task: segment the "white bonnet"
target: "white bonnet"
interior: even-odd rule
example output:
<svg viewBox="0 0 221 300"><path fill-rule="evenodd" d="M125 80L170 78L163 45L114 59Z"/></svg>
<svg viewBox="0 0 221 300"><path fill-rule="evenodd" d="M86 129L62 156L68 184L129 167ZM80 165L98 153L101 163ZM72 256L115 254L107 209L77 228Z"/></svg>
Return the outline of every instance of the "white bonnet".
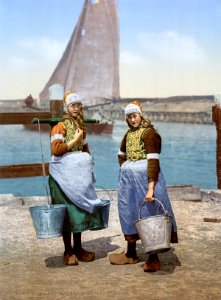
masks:
<svg viewBox="0 0 221 300"><path fill-rule="evenodd" d="M81 99L79 95L75 93L71 93L65 98L64 102L66 107L68 107L70 104L75 103L81 103Z"/></svg>
<svg viewBox="0 0 221 300"><path fill-rule="evenodd" d="M142 114L141 110L139 106L133 103L128 104L125 108L125 114L126 116L132 113L135 113Z"/></svg>

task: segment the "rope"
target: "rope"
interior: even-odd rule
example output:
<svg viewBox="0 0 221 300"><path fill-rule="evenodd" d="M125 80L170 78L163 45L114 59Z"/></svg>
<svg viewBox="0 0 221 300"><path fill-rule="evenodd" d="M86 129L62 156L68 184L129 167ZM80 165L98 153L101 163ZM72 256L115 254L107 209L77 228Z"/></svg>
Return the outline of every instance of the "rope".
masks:
<svg viewBox="0 0 221 300"><path fill-rule="evenodd" d="M46 179L46 173L44 159L43 150L42 141L41 134L40 121L41 120L37 119L38 123L38 127L39 135L40 142L41 158L42 165L43 181L43 185L45 188L46 192L46 196L48 200L48 205L50 205L51 204L50 197L47 184L45 183Z"/></svg>
<svg viewBox="0 0 221 300"><path fill-rule="evenodd" d="M93 165L95 164L94 149L94 124L92 125L93 127L92 136L91 143L92 147L90 148L92 149L91 152L92 161Z"/></svg>
<svg viewBox="0 0 221 300"><path fill-rule="evenodd" d="M110 201L113 201L113 199L109 191L102 186L100 185L96 186L96 188L98 188L102 191L106 192L106 193L110 199Z"/></svg>

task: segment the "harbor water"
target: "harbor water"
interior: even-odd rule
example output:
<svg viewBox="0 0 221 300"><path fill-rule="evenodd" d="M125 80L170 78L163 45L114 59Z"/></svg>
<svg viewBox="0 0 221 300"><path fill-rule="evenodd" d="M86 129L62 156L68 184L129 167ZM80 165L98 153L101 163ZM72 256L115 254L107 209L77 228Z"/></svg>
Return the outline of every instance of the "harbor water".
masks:
<svg viewBox="0 0 221 300"><path fill-rule="evenodd" d="M162 152L160 158L161 168L164 174L167 185L189 184L198 186L204 189L216 189L217 182L216 171L216 132L215 125L207 125L176 123L156 123L153 124L162 137ZM26 130L22 125L1 125L0 154L0 165L21 164L41 162L48 162L50 159L50 138L49 133L45 132L31 131ZM119 167L117 159L117 153L122 139L127 129L127 125L122 121L115 121L112 135L98 135L92 134L88 135L88 140L90 151L94 161L94 169L97 188L116 189L118 177ZM17 196L42 196L47 195L48 187L48 177L33 177L30 178L0 179L0 194L13 194Z"/></svg>

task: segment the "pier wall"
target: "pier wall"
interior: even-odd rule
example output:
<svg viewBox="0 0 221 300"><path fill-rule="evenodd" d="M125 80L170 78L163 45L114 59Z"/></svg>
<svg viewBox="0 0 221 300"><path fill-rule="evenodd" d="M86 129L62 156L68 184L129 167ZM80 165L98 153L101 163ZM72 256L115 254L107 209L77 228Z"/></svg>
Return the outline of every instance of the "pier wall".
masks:
<svg viewBox="0 0 221 300"><path fill-rule="evenodd" d="M184 123L207 124L213 124L212 117L212 111L204 112L184 112L176 111L178 112L172 111L147 111L143 111L145 117L149 118L151 121L162 122L173 122ZM123 109L115 108L110 106L106 107L107 106L100 106L88 108L86 111L87 116L93 119L93 115L97 114L101 115L103 119L110 120L124 120L124 117L125 118Z"/></svg>

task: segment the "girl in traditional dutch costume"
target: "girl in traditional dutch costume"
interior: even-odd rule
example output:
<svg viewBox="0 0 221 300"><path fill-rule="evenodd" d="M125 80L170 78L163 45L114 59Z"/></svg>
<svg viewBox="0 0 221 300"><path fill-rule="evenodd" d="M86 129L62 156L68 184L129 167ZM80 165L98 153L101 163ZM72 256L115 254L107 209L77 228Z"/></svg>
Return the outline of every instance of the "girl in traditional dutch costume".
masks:
<svg viewBox="0 0 221 300"><path fill-rule="evenodd" d="M49 170L50 175L49 180L49 184L53 203L61 204L65 204L67 208L67 212L65 218L63 230L64 254L64 263L67 265L77 265L79 261L93 261L96 253L84 250L81 244L81 233L86 230L93 229L99 229L102 225L103 220L101 207L103 202L97 198L94 185L95 181L94 179L92 159L90 155L88 145L86 139L86 133L85 126L83 122L83 111L80 97L75 93L67 93L64 97L64 103L66 107L67 113L64 117L64 121L56 124L51 130L51 147L52 155ZM73 232L73 247L70 239Z"/></svg>
<svg viewBox="0 0 221 300"><path fill-rule="evenodd" d="M153 216L161 213L160 205L154 201L154 197L160 200L172 218L173 222L171 237L171 243L178 243L176 222L168 195L164 178L160 168L159 156L161 151L161 137L154 128L150 121L143 117L139 101L134 101L126 106L125 111L126 121L129 128L122 140L118 156L120 167L118 201L118 205L119 217L122 231L127 242L127 252L117 253L108 255L112 264L133 264L138 262L136 250L136 241L140 238L133 223L138 219L138 211L144 199L148 202L141 211L144 216ZM160 262L157 254L149 254L148 260L144 265L144 272L154 272L160 269Z"/></svg>

